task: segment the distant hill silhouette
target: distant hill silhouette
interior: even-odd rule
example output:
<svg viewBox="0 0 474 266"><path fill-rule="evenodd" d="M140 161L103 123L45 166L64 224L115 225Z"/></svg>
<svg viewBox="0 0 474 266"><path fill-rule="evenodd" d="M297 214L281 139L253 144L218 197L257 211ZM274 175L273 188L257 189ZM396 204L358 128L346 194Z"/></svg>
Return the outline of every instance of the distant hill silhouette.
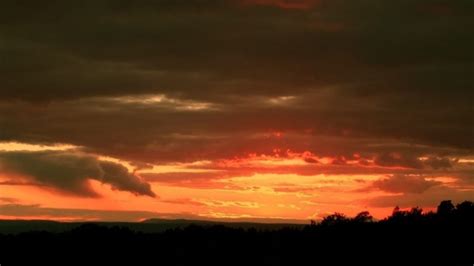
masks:
<svg viewBox="0 0 474 266"><path fill-rule="evenodd" d="M153 264L157 265L320 265L349 264L364 265L368 264L427 265L471 265L474 260L473 244L474 238L474 203L467 201L455 205L450 201L444 201L439 204L437 211L425 213L421 209L416 207L406 211L395 208L391 216L376 222L368 212L362 212L354 217L347 217L343 214L337 213L327 216L320 222L313 221L305 226L284 225L279 227L267 227L250 223L225 224L206 221L202 222L181 220L169 221L170 228L157 230L150 229L168 224L161 220L150 220L144 223L84 223L68 224L64 227L59 223L41 221L23 222L33 230L26 232L15 232L13 224L11 233L0 233L0 258L2 265L15 265L32 258L36 259L37 263L68 262L62 260L61 256L88 264L92 261L102 260L107 261L107 265L113 262L133 261L133 265ZM54 231L47 229L59 225ZM36 230L42 227L46 230Z"/></svg>
<svg viewBox="0 0 474 266"><path fill-rule="evenodd" d="M192 225L196 225L204 227L208 227L218 225L223 225L230 228L252 228L264 230L276 230L284 228L303 228L306 224L276 223L261 223L253 222L231 221L226 222L218 221L198 220L176 219L148 219L141 222L62 222L46 220L0 220L0 234L16 234L34 231L38 231L54 233L62 233L87 224L93 224L102 226L106 228L117 227L115 226L127 228L135 232L150 233L156 233L163 232L170 229L183 228Z"/></svg>

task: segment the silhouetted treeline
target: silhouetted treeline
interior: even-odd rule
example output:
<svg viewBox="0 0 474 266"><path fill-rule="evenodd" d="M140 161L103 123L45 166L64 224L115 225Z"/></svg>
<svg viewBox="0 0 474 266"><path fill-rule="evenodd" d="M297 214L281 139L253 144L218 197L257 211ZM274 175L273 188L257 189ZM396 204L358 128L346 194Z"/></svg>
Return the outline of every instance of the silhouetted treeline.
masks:
<svg viewBox="0 0 474 266"><path fill-rule="evenodd" d="M474 203L469 201L465 201L459 204L455 205L449 200L441 202L438 206L436 212L428 212L424 213L422 209L418 207L414 207L406 211L401 210L398 206L394 208L392 215L380 221L375 222L369 212L365 211L361 212L352 218L347 217L343 214L339 213L335 213L324 218L319 224L314 221L310 221L312 226L320 226L324 227L328 226L345 225L353 225L365 223L372 223L398 225L429 225L436 224L441 225L452 224L460 225L458 224L470 223L474 221Z"/></svg>
<svg viewBox="0 0 474 266"><path fill-rule="evenodd" d="M301 228L289 227L276 230L262 230L258 228L233 228L223 225L191 225L184 228L170 229L160 233L147 233L134 231L129 228L117 226L109 227L88 223L66 232L56 233L41 231L0 235L0 265L17 265L26 260L33 260L39 264L64 262L64 266L70 262L94 265L97 260L106 261L107 265L118 262L132 261L133 265L305 265L370 264L385 265L389 264L406 265L471 265L474 261L474 203L468 201L455 205L448 201L442 201L436 212L424 212L419 207L406 211L395 208L392 215L376 222L368 212L362 212L354 217L350 218L338 213L326 217L320 222L314 222Z"/></svg>

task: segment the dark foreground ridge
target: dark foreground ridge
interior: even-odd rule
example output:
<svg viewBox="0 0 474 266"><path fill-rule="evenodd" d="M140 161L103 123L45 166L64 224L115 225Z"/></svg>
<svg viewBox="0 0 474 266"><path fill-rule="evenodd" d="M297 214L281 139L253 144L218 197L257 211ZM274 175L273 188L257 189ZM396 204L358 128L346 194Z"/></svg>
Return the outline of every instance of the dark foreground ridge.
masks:
<svg viewBox="0 0 474 266"><path fill-rule="evenodd" d="M474 238L474 203L466 201L455 206L449 201L442 201L435 212L423 213L419 207L404 212L395 207L392 215L383 220L374 221L368 212L362 212L352 219L337 213L326 217L319 223L313 222L304 226L285 226L278 228L268 228L253 226L232 226L216 223L187 224L157 231L138 230L126 223L109 226L98 223L86 223L60 231L35 230L19 233L0 233L0 265L16 265L25 260L34 260L37 264L61 262L67 265L72 262L83 261L88 265L97 260L104 260L110 263L117 262L132 261L134 265L322 265L330 265L361 262L382 265L399 262L403 265L470 265L474 262L473 242Z"/></svg>

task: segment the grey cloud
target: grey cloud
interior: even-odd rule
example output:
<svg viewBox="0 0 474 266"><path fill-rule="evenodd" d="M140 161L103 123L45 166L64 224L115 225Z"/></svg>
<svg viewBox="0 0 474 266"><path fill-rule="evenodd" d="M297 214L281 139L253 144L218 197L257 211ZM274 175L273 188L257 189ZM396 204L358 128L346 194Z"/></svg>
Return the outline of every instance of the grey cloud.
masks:
<svg viewBox="0 0 474 266"><path fill-rule="evenodd" d="M372 187L384 191L394 193L401 193L408 194L412 193L419 194L424 192L432 187L440 185L442 183L435 181L430 181L421 176L410 176L408 175L396 174L383 179L379 180L373 182Z"/></svg>
<svg viewBox="0 0 474 266"><path fill-rule="evenodd" d="M68 4L57 1L17 1L7 0L0 11L0 74L5 77L0 83L0 139L29 142L62 142L84 146L90 151L143 162L180 161L229 157L250 152L267 153L275 146L300 151L308 150L334 156L348 156L355 152L373 155L395 152L415 156L429 154L437 155L450 148L449 155L461 156L472 153L474 132L472 111L473 25L470 12L473 2L469 0L450 1L412 0L391 1L363 0L359 1L339 0L324 1L308 10L285 10L273 7L240 6L234 1L125 1L89 0ZM208 102L218 106L215 110L184 112L168 104L142 105L138 103L126 105L109 100L113 96L143 96L160 93L185 102ZM300 134L280 141L251 138L252 134L270 131L278 130ZM297 96L287 105L271 105L268 100L280 96ZM412 158L398 163L382 157L380 162L391 165L401 163L420 169L420 163ZM368 147L366 139L382 143L399 142L393 147ZM191 135L195 138L181 139L175 135ZM402 143L414 144L411 148L403 147Z"/></svg>
<svg viewBox="0 0 474 266"><path fill-rule="evenodd" d="M444 170L453 168L453 164L455 164L458 159L451 159L446 157L436 156L430 156L425 160L418 158L416 154L402 153L393 153L383 153L375 157L374 162L377 165L387 167L403 167L415 169L423 169L428 166L435 170Z"/></svg>
<svg viewBox="0 0 474 266"><path fill-rule="evenodd" d="M75 152L51 151L46 152L0 152L0 172L7 173L15 173L24 176L41 186L49 187L64 192L74 194L80 196L87 196L91 197L98 196L96 192L92 190L87 181L89 179L93 179L111 185L113 189L128 191L137 195L156 196L152 190L149 184L143 181L137 176L128 172L126 168L119 164L101 160L93 156Z"/></svg>
<svg viewBox="0 0 474 266"><path fill-rule="evenodd" d="M448 169L452 168L454 163L457 161L456 159L452 160L448 158L436 157L429 157L424 163L429 166L436 170L439 169Z"/></svg>
<svg viewBox="0 0 474 266"><path fill-rule="evenodd" d="M84 147L94 153L105 154L131 161L141 161L153 163L164 161L181 161L230 157L254 152L269 154L275 147L302 152L306 150L316 152L322 156L344 156L349 159L354 153L362 153L366 159L371 159L372 154L399 153L411 157L426 155L435 156L439 154L461 157L469 154L469 128L460 122L456 127L460 129L457 133L449 128L441 129L433 128L429 125L424 126L423 135L413 139L420 134L419 126L412 128L408 125L402 128L404 137L393 138L400 135L400 129L392 128L406 119L395 120L383 119L369 109L364 115L354 110L355 116L364 116L361 120L346 116L348 111L330 110L319 110L320 106L310 109L296 109L292 107L269 107L263 108L257 103L236 108L223 108L219 110L205 110L187 111L165 108L159 103L143 106L138 103L130 105L103 100L84 100L50 103L46 105L33 105L25 103L0 104L0 139L5 141L13 140L31 143L69 143ZM264 136L274 131L284 131L283 138L269 138ZM451 139L458 141L460 145L449 145ZM418 163L412 157L411 164L418 167ZM441 144L428 138L444 140ZM425 117L420 117L419 122L415 121L411 124L421 123ZM333 109L338 104L329 102Z"/></svg>
<svg viewBox="0 0 474 266"><path fill-rule="evenodd" d="M102 169L103 175L98 179L104 183L111 184L112 188L124 191L129 191L137 195L145 195L153 197L156 197L155 193L151 189L150 184L143 181L138 177L128 172L128 169L123 166L113 162L101 161L99 164Z"/></svg>
<svg viewBox="0 0 474 266"><path fill-rule="evenodd" d="M382 94L389 98L397 91L403 98L433 95L428 104L448 99L462 101L459 93L470 93L472 60L470 49L472 42L470 11L472 1L464 0L439 3L455 15L432 14L430 6L437 4L427 0L383 2L373 0L355 1L340 0L325 1L314 9L303 11L235 6L235 1L160 1L141 3L134 1L89 1L67 5L56 1L45 1L40 4L28 0L21 4L7 0L1 12L0 32L4 41L0 47L3 57L0 69L11 78L2 80L2 99L18 99L36 101L94 96L152 93L166 93L177 97L219 100L251 94L269 96L306 93L325 85L348 85L345 95L359 95ZM341 25L333 30L328 30L332 24ZM452 88L449 93L443 88L448 85Z"/></svg>
<svg viewBox="0 0 474 266"><path fill-rule="evenodd" d="M374 163L381 166L388 167L404 167L409 168L420 169L424 167L422 161L414 156L413 155L409 155L397 153L384 153L380 155L379 155L374 159Z"/></svg>

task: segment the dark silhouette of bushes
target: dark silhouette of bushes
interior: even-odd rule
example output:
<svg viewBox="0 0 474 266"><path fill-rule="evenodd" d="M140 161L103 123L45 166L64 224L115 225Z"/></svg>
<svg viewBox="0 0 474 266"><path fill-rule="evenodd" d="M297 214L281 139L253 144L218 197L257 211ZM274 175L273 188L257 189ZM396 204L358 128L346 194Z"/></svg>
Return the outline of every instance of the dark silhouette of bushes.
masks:
<svg viewBox="0 0 474 266"><path fill-rule="evenodd" d="M327 216L320 222L312 221L309 225L302 227L287 227L277 230L229 227L224 224L194 225L173 228L159 233L145 233L122 226L104 226L92 223L86 223L69 231L57 233L35 231L16 234L0 234L0 258L2 265L11 265L22 264L23 260L35 259L36 264L59 262L65 265L85 260L83 264L91 264L99 259L105 260L108 264L130 260L136 265L148 264L167 265L328 265L364 262L363 265L370 264L384 265L383 261L401 265L463 265L471 265L474 260L472 245L474 238L474 203L467 201L455 205L450 201L442 201L435 212L423 212L421 208L416 207L406 211L396 207L391 216L376 222L368 212L362 212L352 218L339 213Z"/></svg>

